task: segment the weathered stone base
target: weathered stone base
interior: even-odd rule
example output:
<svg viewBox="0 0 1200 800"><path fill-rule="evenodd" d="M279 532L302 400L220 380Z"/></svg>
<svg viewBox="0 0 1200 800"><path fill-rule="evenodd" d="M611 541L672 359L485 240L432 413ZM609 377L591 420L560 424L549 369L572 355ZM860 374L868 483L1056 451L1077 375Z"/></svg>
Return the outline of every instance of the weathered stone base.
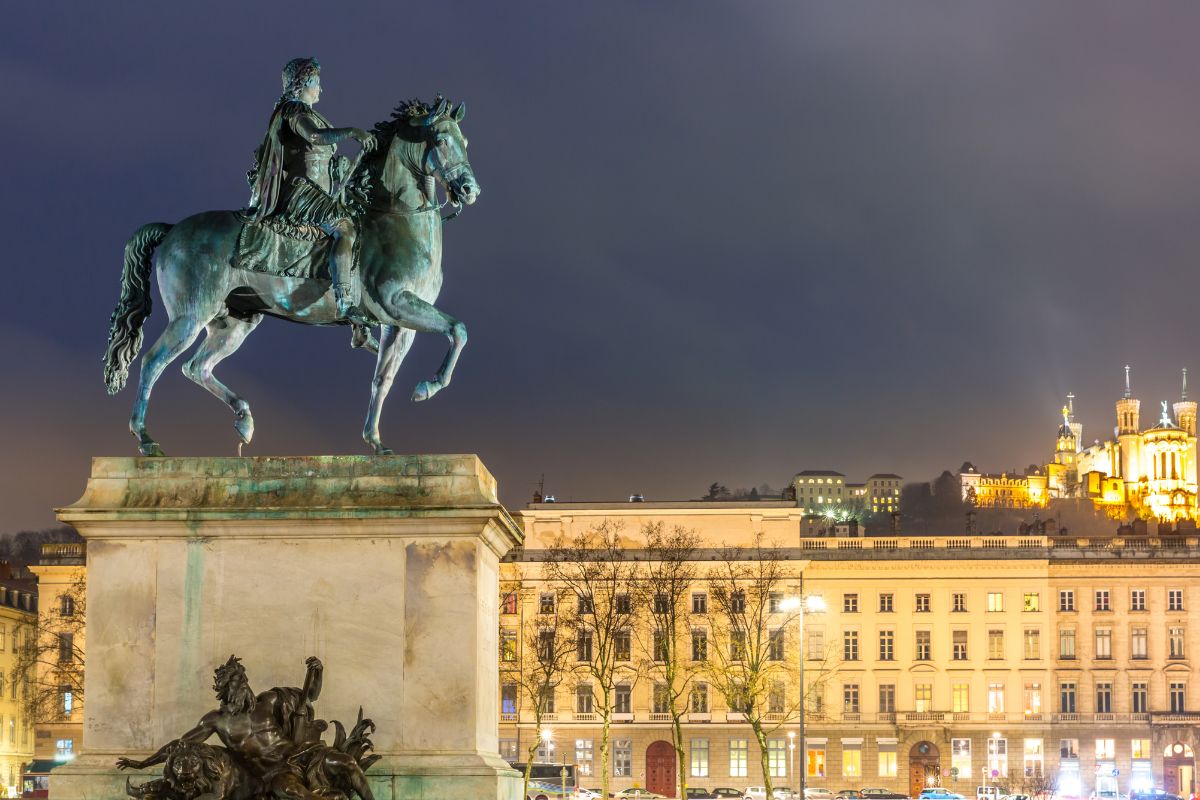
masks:
<svg viewBox="0 0 1200 800"><path fill-rule="evenodd" d="M497 756L494 760L481 758L473 754L419 756L411 758L383 758L369 769L368 778L376 800L519 800L522 786L522 777ZM159 776L160 770L118 772L113 765L118 756L89 753L53 770L53 796L76 798L80 800L115 800L126 797L126 779L140 783Z"/></svg>
<svg viewBox="0 0 1200 800"><path fill-rule="evenodd" d="M378 800L516 800L521 782L497 754L498 694L497 663L499 558L522 537L497 498L495 481L475 456L399 456L388 457L96 459L83 498L58 514L88 539L88 656L83 751L77 761L53 771L55 800L112 800L125 796L125 775L113 763L121 755L142 758L192 727L216 702L211 688L213 669L234 653L242 658L253 690L302 685L307 655L316 655L326 664L322 693L315 705L318 717L352 726L359 708L376 723L375 751L384 757L368 772Z"/></svg>

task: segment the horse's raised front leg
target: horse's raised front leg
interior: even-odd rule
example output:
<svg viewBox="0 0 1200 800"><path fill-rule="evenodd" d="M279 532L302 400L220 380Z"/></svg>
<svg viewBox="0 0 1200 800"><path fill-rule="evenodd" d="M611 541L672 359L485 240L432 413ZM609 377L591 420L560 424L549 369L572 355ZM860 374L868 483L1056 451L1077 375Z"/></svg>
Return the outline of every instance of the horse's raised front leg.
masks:
<svg viewBox="0 0 1200 800"><path fill-rule="evenodd" d="M451 344L434 381L420 381L411 398L416 402L428 399L450 383L456 363L463 348L467 342L467 330L464 324L407 291L398 293L382 305L403 327L409 327L421 332L441 333L450 339Z"/></svg>
<svg viewBox="0 0 1200 800"><path fill-rule="evenodd" d="M195 341L206 322L193 317L183 316L170 321L164 331L143 358L139 379L138 393L130 421L130 431L138 439L140 452L145 456L164 456L160 445L147 434L145 420L150 396L154 385L166 367Z"/></svg>
<svg viewBox="0 0 1200 800"><path fill-rule="evenodd" d="M381 443L379 428L383 403L390 390L396 374L406 354L411 346L415 335L413 330L391 326L382 326L381 331L376 370L373 378L369 408L363 432L364 441L372 447L376 455L391 455L394 451Z"/></svg>
<svg viewBox="0 0 1200 800"><path fill-rule="evenodd" d="M235 428L242 442L250 443L254 432L254 423L248 403L213 376L213 371L217 364L236 351L262 320L262 315L256 315L247 321L228 316L215 319L208 324L206 337L194 355L184 364L183 371L185 375L228 405L235 414Z"/></svg>

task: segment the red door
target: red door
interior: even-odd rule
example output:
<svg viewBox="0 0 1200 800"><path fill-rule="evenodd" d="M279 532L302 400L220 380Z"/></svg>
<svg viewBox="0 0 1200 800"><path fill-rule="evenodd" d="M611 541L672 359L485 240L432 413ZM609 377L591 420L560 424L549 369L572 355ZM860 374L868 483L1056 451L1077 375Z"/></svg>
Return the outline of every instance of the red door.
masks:
<svg viewBox="0 0 1200 800"><path fill-rule="evenodd" d="M675 754L673 746L665 741L659 740L650 744L646 752L646 789L671 798L676 796L676 773Z"/></svg>

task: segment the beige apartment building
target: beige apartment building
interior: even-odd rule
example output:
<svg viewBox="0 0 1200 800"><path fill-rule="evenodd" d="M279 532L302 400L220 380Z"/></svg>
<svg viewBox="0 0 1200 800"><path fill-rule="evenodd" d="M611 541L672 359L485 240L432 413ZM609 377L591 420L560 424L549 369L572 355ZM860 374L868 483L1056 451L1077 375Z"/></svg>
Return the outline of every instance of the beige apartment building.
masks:
<svg viewBox="0 0 1200 800"><path fill-rule="evenodd" d="M48 790L52 771L56 766L72 760L82 747L83 727L83 708L77 689L81 684L85 648L84 589L86 574L86 543L44 543L39 563L29 568L38 578L39 607L37 620L39 657L37 668L36 689L42 696L42 718L34 720L33 761L25 775L26 788L36 791Z"/></svg>
<svg viewBox="0 0 1200 800"><path fill-rule="evenodd" d="M9 566L5 563L2 570L7 574L0 579L0 796L17 797L21 790L21 777L26 766L33 758L33 731L31 722L22 709L21 698L25 689L17 664L17 652L24 637L32 629L37 613L37 587L32 580L13 579L7 575Z"/></svg>
<svg viewBox="0 0 1200 800"><path fill-rule="evenodd" d="M1194 533L1117 539L1108 530L1057 536L898 536L858 538L802 538L802 509L791 503L537 503L515 514L527 542L504 563L502 581L522 578L520 595L501 599L501 641L539 624L540 555L560 532L569 536L604 522L620 524L630 547L637 549L642 525L659 522L694 529L710 549L698 554L702 575L727 545L748 545L761 534L803 579L803 595L821 597L825 609L803 615L803 643L791 637L779 658L797 669L803 653L809 698L804 736L795 713L779 714L767 741L773 783L795 787L802 768L808 785L840 789L879 786L912 794L936 784L973 798L979 785L995 784L1016 790L1050 780L1065 798L1155 786L1186 794L1196 789L1194 750L1197 746L1200 634L1194 622L1200 609L1200 543ZM571 689L561 687L545 724L555 747L542 746L539 759L577 763L582 786L599 786L598 770L609 770L614 790L637 786L671 795L675 786L668 717L653 707L653 681L632 678L612 728L613 751L607 764L598 763L600 727L594 710L577 708ZM690 786L742 788L762 784L759 750L747 724L713 691L702 708L689 715L685 735ZM502 655L500 749L505 758L520 761L539 734ZM692 594L704 595L705 581L699 580Z"/></svg>

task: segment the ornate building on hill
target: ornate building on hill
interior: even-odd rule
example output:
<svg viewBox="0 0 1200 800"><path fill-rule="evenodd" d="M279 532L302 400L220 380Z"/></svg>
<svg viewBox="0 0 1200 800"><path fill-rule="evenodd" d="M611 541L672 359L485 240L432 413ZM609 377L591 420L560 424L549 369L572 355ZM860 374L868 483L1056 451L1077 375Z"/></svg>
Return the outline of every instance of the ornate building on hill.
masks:
<svg viewBox="0 0 1200 800"><path fill-rule="evenodd" d="M1140 400L1132 396L1127 365L1124 394L1116 403L1116 423L1113 438L1084 446L1082 425L1074 419L1074 395L1068 395L1068 403L1062 408L1062 423L1058 428L1053 456L1047 464L1030 466L1021 474L981 474L972 464L965 464L961 476L963 499L981 508L1041 508L1054 499L1085 498L1115 518L1131 515L1162 520L1197 519L1197 447L1196 430L1197 402L1187 398L1186 368L1183 372L1182 396L1169 411L1167 401L1161 402L1161 414L1155 425L1143 430L1140 425Z"/></svg>

